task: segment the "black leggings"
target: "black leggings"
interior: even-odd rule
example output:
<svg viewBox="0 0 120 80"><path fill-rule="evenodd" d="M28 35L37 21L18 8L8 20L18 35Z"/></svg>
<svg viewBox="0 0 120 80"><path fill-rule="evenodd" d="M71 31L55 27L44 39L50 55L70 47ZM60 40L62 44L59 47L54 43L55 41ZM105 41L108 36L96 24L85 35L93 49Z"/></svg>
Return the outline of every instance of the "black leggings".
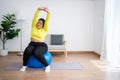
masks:
<svg viewBox="0 0 120 80"><path fill-rule="evenodd" d="M32 55L39 61L46 66L48 66L48 64L46 60L43 55L44 55L44 52L45 54L48 50L48 47L46 43L42 42L30 42L28 46L26 48L24 52L23 59L23 66L27 66L28 61L30 57L30 55Z"/></svg>

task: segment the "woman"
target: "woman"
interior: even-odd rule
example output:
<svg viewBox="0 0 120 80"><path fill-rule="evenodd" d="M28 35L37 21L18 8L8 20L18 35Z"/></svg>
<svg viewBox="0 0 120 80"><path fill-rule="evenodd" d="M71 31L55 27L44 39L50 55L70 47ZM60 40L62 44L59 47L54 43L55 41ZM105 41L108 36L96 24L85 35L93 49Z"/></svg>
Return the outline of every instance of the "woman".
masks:
<svg viewBox="0 0 120 80"><path fill-rule="evenodd" d="M32 23L31 37L31 41L27 47L26 48L24 52L23 59L23 65L21 69L19 70L21 71L25 71L27 67L27 65L30 55L32 55L42 63L45 65L45 72L49 72L50 71L50 67L46 61L43 55L48 51L48 47L46 43L44 41L48 31L48 25L50 17L50 13L48 8L46 7L39 7L35 13L34 16ZM47 13L46 20L45 20L42 18L38 19L38 17L41 11L43 11Z"/></svg>

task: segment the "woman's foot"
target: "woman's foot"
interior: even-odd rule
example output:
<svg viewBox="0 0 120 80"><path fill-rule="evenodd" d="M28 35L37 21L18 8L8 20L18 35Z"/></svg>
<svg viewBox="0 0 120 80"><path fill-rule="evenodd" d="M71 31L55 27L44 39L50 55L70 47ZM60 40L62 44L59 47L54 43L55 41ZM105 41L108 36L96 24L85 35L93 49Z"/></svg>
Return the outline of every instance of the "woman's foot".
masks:
<svg viewBox="0 0 120 80"><path fill-rule="evenodd" d="M46 66L45 68L45 72L50 72L50 66Z"/></svg>
<svg viewBox="0 0 120 80"><path fill-rule="evenodd" d="M24 66L19 70L21 71L25 71L27 67L28 66Z"/></svg>

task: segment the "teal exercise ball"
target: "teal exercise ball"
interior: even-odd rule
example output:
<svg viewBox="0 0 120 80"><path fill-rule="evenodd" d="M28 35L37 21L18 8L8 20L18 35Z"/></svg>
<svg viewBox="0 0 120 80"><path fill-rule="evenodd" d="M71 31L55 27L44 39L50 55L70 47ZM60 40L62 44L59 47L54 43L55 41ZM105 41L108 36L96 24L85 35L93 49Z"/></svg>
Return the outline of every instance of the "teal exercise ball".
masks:
<svg viewBox="0 0 120 80"><path fill-rule="evenodd" d="M45 65L38 61L35 57L31 55L28 62L28 67L35 68L44 68L45 66ZM46 52L44 55L45 58L48 64L50 65L52 61L52 56L50 52Z"/></svg>

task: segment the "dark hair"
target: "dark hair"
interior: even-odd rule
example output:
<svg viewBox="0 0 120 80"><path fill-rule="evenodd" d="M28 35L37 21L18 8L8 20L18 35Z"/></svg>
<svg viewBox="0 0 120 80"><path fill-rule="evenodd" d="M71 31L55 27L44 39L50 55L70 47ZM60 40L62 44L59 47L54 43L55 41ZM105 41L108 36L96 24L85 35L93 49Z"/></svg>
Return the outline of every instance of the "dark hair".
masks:
<svg viewBox="0 0 120 80"><path fill-rule="evenodd" d="M38 20L43 22L43 26L44 28L45 19L43 18L41 18Z"/></svg>

